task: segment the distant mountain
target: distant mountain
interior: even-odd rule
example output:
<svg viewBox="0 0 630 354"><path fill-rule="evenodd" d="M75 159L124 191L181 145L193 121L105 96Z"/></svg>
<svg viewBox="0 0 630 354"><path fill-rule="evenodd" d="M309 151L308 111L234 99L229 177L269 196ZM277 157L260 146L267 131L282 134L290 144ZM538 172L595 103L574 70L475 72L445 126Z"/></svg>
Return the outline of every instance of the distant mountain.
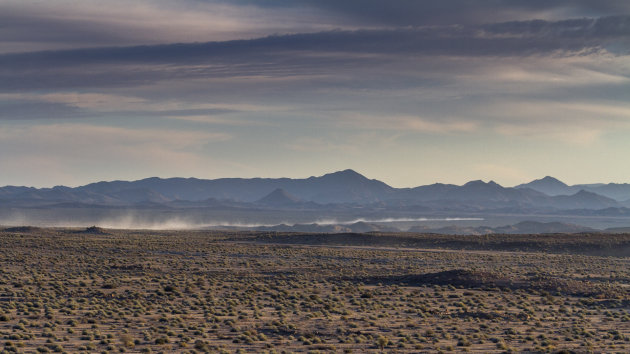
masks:
<svg viewBox="0 0 630 354"><path fill-rule="evenodd" d="M527 188L506 188L492 181L486 183L477 179L461 186L442 184L436 184L397 191L397 199L408 205L421 205L441 210L461 210L472 211L495 210L528 210L538 208L553 208L554 201L546 194Z"/></svg>
<svg viewBox="0 0 630 354"><path fill-rule="evenodd" d="M541 192L550 196L567 195L571 195L583 190L589 192L594 193L619 201L625 201L630 200L630 184L619 184L613 183L605 184L601 183L589 184L582 184L569 186L555 178L548 176L544 177L544 178L532 181L528 183L519 185L515 187L516 189L529 188Z"/></svg>
<svg viewBox="0 0 630 354"><path fill-rule="evenodd" d="M107 204L114 205L125 204L125 202L115 197L86 191L80 191L73 188L58 186L51 188L45 188L39 189L35 188L15 187L9 186L0 188L0 199L19 205L44 205L63 202L76 202L90 204Z"/></svg>
<svg viewBox="0 0 630 354"><path fill-rule="evenodd" d="M472 181L460 186L449 184L435 184L410 188L393 188L380 181L368 178L350 169L302 179L278 178L226 178L211 180L191 178L150 178L134 181L98 182L74 188L59 186L53 188L7 187L0 188L0 205L10 205L14 207L39 207L69 205L124 206L147 208L163 205L173 208L246 208L253 209L299 207L356 208L367 208L373 210L464 212L549 213L555 210L592 210L627 206L591 190L596 189L622 195L627 185L585 185L588 189L578 190L551 177L547 177L513 188L506 188L494 182ZM561 191L573 193L555 195Z"/></svg>
<svg viewBox="0 0 630 354"><path fill-rule="evenodd" d="M555 178L550 176L543 177L545 178L532 181L528 183L519 185L514 188L520 189L525 188L529 188L551 196L560 195L564 195L573 194L570 187L566 184Z"/></svg>
<svg viewBox="0 0 630 354"><path fill-rule="evenodd" d="M0 198L9 197L15 196L16 195L25 193L29 191L35 191L38 189L33 187L15 186L6 186L0 188Z"/></svg>
<svg viewBox="0 0 630 354"><path fill-rule="evenodd" d="M301 200L285 191L284 189L278 188L273 191L269 194L262 198L255 202L259 204L270 206L274 206L283 207L299 205L301 204Z"/></svg>
<svg viewBox="0 0 630 354"><path fill-rule="evenodd" d="M620 207L619 203L615 200L592 192L581 190L573 195L568 196L562 195L552 197L553 202L552 206L558 209L601 209L615 207Z"/></svg>
<svg viewBox="0 0 630 354"><path fill-rule="evenodd" d="M163 203L173 200L165 196L154 190L147 188L130 188L113 192L108 195L111 197L125 202L132 203L144 203L148 202L157 203Z"/></svg>
<svg viewBox="0 0 630 354"><path fill-rule="evenodd" d="M600 184L582 185L578 185L572 186L572 188L583 189L604 196L614 199L618 201L628 201L630 198L630 184L622 184L611 183L607 184Z"/></svg>
<svg viewBox="0 0 630 354"><path fill-rule="evenodd" d="M210 198L219 199L230 199L243 202L256 202L278 188L302 200L323 203L364 203L382 200L394 192L393 188L382 182L369 179L352 170L345 170L316 177L311 177L304 179L272 178L226 178L211 180L205 180L193 178L172 178L164 179L154 177L136 181L124 181L98 182L74 188L65 187L45 188L39 189L35 188L7 186L0 189L0 199L71 201L110 204L131 203L143 201L165 202L171 200L203 201Z"/></svg>
<svg viewBox="0 0 630 354"><path fill-rule="evenodd" d="M527 189L518 190L513 188L505 188L492 181L486 183L479 180L466 183L462 186L446 184L435 184L408 189L402 189L398 191L398 198L419 201L455 201L498 202L522 201L531 202L536 199L547 197L542 193Z"/></svg>
<svg viewBox="0 0 630 354"><path fill-rule="evenodd" d="M283 187L288 192L304 200L325 204L326 203L366 203L380 200L387 197L395 189L380 181L369 179L358 173L352 170L348 169L347 170L326 174L320 177L312 177L302 180L292 180Z"/></svg>
<svg viewBox="0 0 630 354"><path fill-rule="evenodd" d="M469 182L462 186L454 189L445 194L444 199L449 199L471 201L508 202L518 202L532 204L537 203L537 200L543 200L546 196L536 191L525 189L520 190L512 188L505 188L492 181L485 183L479 180Z"/></svg>
<svg viewBox="0 0 630 354"><path fill-rule="evenodd" d="M283 189L288 193L300 199L320 203L341 203L366 202L378 200L392 192L393 188L380 181L368 179L353 170L345 170L318 177L311 177L306 179L272 178L254 178L250 179L236 178L225 178L213 180L204 180L192 178L172 178L166 179L152 178L131 182L118 181L110 182L101 182L84 186L78 189L99 193L110 194L115 192L132 188L139 188L150 189L158 192L167 198L196 201L210 198L223 199L230 199L246 202L255 202L277 189Z"/></svg>

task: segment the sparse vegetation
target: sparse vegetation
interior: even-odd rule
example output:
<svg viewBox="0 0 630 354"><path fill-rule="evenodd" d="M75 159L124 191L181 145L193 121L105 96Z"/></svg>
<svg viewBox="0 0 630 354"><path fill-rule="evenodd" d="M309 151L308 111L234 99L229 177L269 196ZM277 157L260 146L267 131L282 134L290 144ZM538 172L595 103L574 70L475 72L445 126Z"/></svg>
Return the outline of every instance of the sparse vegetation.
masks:
<svg viewBox="0 0 630 354"><path fill-rule="evenodd" d="M322 235L302 235L219 232L170 232L103 230L96 232L29 228L0 231L0 350L7 352L239 352L420 352L522 352L627 352L630 348L630 257L604 251L630 243L630 235L582 235L508 236L366 235L334 236L332 246L313 241Z"/></svg>

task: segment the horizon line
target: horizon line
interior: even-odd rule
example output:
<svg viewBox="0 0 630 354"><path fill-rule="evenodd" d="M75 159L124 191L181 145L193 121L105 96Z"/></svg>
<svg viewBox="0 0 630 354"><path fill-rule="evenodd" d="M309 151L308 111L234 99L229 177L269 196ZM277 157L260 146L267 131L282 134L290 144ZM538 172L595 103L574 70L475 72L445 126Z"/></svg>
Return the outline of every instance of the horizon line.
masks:
<svg viewBox="0 0 630 354"><path fill-rule="evenodd" d="M264 179L279 179L302 180L306 180L310 178L321 178L328 175L339 174L345 172L353 172L369 180L381 182L394 189L407 189L436 184L440 184L458 186L463 186L469 183L481 181L486 184L495 183L504 188L515 188L519 186L548 178L552 178L570 187L596 185L621 184L619 185L630 184L627 182L598 182L570 184L566 183L560 179L549 175L539 178L513 185L504 185L497 182L493 179L486 180L482 179L471 179L466 182L459 184L455 183L437 182L426 184L421 184L405 187L400 187L394 186L381 179L367 177L366 175L351 168L329 172L319 175L313 175L306 177L288 177L284 176L278 177L263 177L259 176L253 177L239 177L229 176L212 178L175 176L168 177L156 176L152 176L141 178L102 180L95 181L82 184L71 185L59 184L52 186L31 186L11 184L2 185L0 188L10 187L44 189L53 189L58 187L73 188L78 188L93 184L102 183L127 182L131 183L154 179L166 180L175 179L210 181L228 179L241 179L245 180Z"/></svg>

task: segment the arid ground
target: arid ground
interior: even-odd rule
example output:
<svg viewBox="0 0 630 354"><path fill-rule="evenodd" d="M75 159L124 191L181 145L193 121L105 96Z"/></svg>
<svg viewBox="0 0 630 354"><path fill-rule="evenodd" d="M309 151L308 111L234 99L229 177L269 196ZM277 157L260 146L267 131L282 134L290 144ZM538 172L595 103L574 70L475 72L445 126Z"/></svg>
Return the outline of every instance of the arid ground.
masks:
<svg viewBox="0 0 630 354"><path fill-rule="evenodd" d="M352 234L330 235L192 231L141 231L89 229L44 229L24 227L0 230L0 349L9 352L303 352L521 352L629 352L630 344L630 235L579 234L575 235L532 235L456 236L400 234Z"/></svg>

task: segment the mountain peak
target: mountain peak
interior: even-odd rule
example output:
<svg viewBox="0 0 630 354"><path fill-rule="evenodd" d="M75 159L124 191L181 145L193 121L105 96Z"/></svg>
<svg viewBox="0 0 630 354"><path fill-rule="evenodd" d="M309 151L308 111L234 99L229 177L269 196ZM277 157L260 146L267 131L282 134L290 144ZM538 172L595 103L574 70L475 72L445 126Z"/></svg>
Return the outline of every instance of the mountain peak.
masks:
<svg viewBox="0 0 630 354"><path fill-rule="evenodd" d="M568 186L568 185L561 181L551 176L545 176L544 178L537 180L540 182L548 183L552 183L557 185L566 186L564 187Z"/></svg>
<svg viewBox="0 0 630 354"><path fill-rule="evenodd" d="M551 176L545 176L545 177L523 184L517 186L514 188L529 188L545 194L553 196L556 195L567 195L571 193L571 187L559 180Z"/></svg>
<svg viewBox="0 0 630 354"><path fill-rule="evenodd" d="M463 185L466 186L476 186L485 185L486 183L481 180L472 180L474 181L470 181Z"/></svg>
<svg viewBox="0 0 630 354"><path fill-rule="evenodd" d="M500 185L493 181L485 182L482 180L472 180L474 181L470 181L463 185L465 187L501 187Z"/></svg>
<svg viewBox="0 0 630 354"><path fill-rule="evenodd" d="M366 177L355 171L351 169L347 169L345 170L339 171L326 174L321 177L340 177L346 179L355 178L366 179Z"/></svg>
<svg viewBox="0 0 630 354"><path fill-rule="evenodd" d="M257 203L262 204L276 206L282 206L291 205L295 204L300 203L300 199L292 195L285 190L281 188L277 188L267 195L257 201Z"/></svg>
<svg viewBox="0 0 630 354"><path fill-rule="evenodd" d="M528 186L535 186L560 187L568 187L568 185L561 181L551 176L545 176L545 177L530 182L526 184L523 185Z"/></svg>

